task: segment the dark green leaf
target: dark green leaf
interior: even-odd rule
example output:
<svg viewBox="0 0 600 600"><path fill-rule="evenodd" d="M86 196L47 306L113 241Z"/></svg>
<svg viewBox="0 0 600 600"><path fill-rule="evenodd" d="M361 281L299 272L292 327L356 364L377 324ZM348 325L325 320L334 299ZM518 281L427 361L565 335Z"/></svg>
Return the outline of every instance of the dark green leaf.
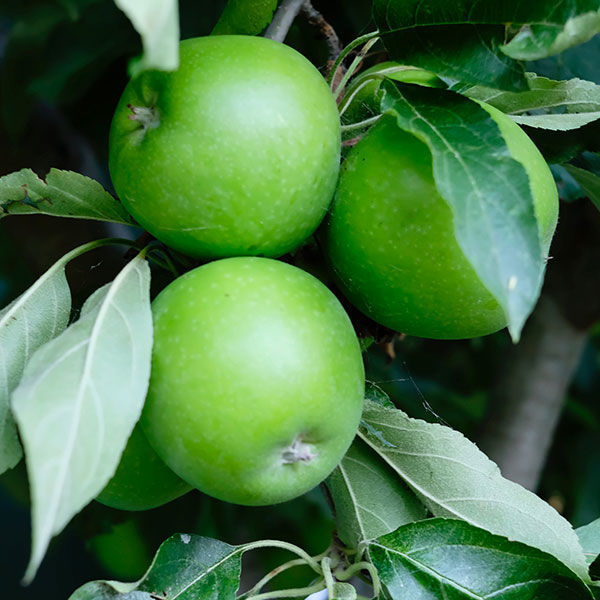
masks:
<svg viewBox="0 0 600 600"><path fill-rule="evenodd" d="M545 502L529 491L502 477L498 467L461 434L447 427L410 418L401 411L366 402L358 437L368 443L413 490L434 516L460 519L497 535L501 535L539 549L556 557L582 578L587 578L587 564L578 539L570 524Z"/></svg>
<svg viewBox="0 0 600 600"><path fill-rule="evenodd" d="M401 525L422 519L426 516L426 509L414 494L382 460L379 456L360 439L356 439L341 462L326 481L335 505L337 530L340 538L348 547L356 548L361 541L373 539L396 529Z"/></svg>
<svg viewBox="0 0 600 600"><path fill-rule="evenodd" d="M538 600L589 600L593 597L584 584L567 568L552 556L523 544L495 535L462 521L439 519L431 519L404 526L370 544L370 555L383 583L394 600L468 600Z"/></svg>
<svg viewBox="0 0 600 600"><path fill-rule="evenodd" d="M91 582L78 589L68 600L158 600L164 598L168 600L234 600L239 584L243 546L231 546L220 541L195 535L176 534L164 542L159 549L149 570L140 581L131 584L105 581Z"/></svg>
<svg viewBox="0 0 600 600"><path fill-rule="evenodd" d="M390 399L387 393L376 384L367 380L365 388L365 399L369 401L375 402L393 409L394 405Z"/></svg>
<svg viewBox="0 0 600 600"><path fill-rule="evenodd" d="M13 409L25 450L32 500L32 550L25 580L31 580L43 558L51 537L61 531L71 518L99 493L113 475L129 436L142 410L149 379L152 342L152 322L149 293L150 275L148 263L139 255L119 273L114 281L96 291L85 303L79 319L58 336L38 349L26 365L21 381L12 396Z"/></svg>
<svg viewBox="0 0 600 600"><path fill-rule="evenodd" d="M585 193L598 209L600 211L600 177L597 175L586 170L570 165L563 165L568 172L577 182L581 187Z"/></svg>
<svg viewBox="0 0 600 600"><path fill-rule="evenodd" d="M541 0L534 2L481 2L471 0L449 3L445 0L374 0L374 14L377 25L393 58L402 62L428 69L448 78L463 82L491 84L501 89L524 89L524 82L522 69L513 59L534 59L551 55L588 40L600 30L599 6L597 0L572 0L558 4L552 0Z"/></svg>
<svg viewBox="0 0 600 600"><path fill-rule="evenodd" d="M235 34L256 35L262 32L265 27L270 23L274 12L277 6L277 0L229 0L219 20L211 33L217 35Z"/></svg>
<svg viewBox="0 0 600 600"><path fill-rule="evenodd" d="M381 110L396 117L399 127L412 133L427 144L432 154L434 179L439 192L452 209L457 242L483 283L496 299L506 314L509 329L514 340L518 340L522 326L535 304L541 287L544 265L529 180L523 166L511 158L499 129L488 113L472 101L450 91L385 82L382 86Z"/></svg>
<svg viewBox="0 0 600 600"><path fill-rule="evenodd" d="M44 182L30 169L23 169L0 178L0 218L13 214L44 214L64 217L92 219L127 224L133 224L132 219L119 202L113 197L96 181L75 172L51 169Z"/></svg>

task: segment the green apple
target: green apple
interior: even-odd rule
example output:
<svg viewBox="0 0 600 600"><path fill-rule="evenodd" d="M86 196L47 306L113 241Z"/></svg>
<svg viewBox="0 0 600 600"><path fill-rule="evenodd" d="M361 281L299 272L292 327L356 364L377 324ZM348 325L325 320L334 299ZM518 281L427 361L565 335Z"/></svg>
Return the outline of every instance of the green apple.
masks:
<svg viewBox="0 0 600 600"><path fill-rule="evenodd" d="M341 290L354 305L374 320L390 328L414 336L443 339L469 338L489 334L506 326L506 317L499 304L481 282L456 241L451 209L438 192L433 178L431 153L425 143L398 128L392 116L384 116L350 152L342 168L339 185L323 236L325 251ZM498 125L513 158L521 163L529 176L542 249L546 254L557 222L558 200L556 187L548 166L531 140L510 118L491 106L481 104Z"/></svg>
<svg viewBox="0 0 600 600"><path fill-rule="evenodd" d="M190 485L183 481L172 472L158 456L149 444L140 426L136 425L129 439L116 471L112 478L96 500L110 507L130 511L146 510L160 506L177 498L192 489Z"/></svg>
<svg viewBox="0 0 600 600"><path fill-rule="evenodd" d="M340 124L336 103L323 77L307 59L288 46L264 38L244 36L216 36L184 40L180 46L180 67L174 72L145 72L128 84L117 106L110 131L109 167L114 187L129 212L148 231L169 246L193 257L210 258L244 255L260 255L276 257L296 248L319 225L332 199L339 170L340 146Z"/></svg>
<svg viewBox="0 0 600 600"><path fill-rule="evenodd" d="M341 459L355 435L361 415L364 390L364 372L360 348L352 324L336 297L317 279L296 267L267 258L239 257L212 262L183 275L162 291L153 304L155 338L150 386L141 422L151 444L170 468L191 485L219 499L243 505L264 505L287 501L304 493L326 478Z"/></svg>
<svg viewBox="0 0 600 600"><path fill-rule="evenodd" d="M133 519L124 522L112 524L109 530L93 537L89 540L88 545L95 555L100 564L107 570L110 577L128 581L133 581L142 577L151 562L149 550L138 525Z"/></svg>

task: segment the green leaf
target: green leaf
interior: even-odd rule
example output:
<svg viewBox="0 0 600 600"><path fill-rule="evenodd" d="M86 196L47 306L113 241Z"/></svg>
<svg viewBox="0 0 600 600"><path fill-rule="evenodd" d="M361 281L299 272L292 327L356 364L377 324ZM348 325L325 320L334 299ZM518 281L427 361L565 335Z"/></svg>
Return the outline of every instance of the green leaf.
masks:
<svg viewBox="0 0 600 600"><path fill-rule="evenodd" d="M430 519L402 527L393 533L382 537L369 545L370 555L383 583L393 600L462 600L485 600L493 598L500 600L591 600L591 593L573 573L552 556L523 544L490 533L460 520Z"/></svg>
<svg viewBox="0 0 600 600"><path fill-rule="evenodd" d="M556 112L577 113L596 112L600 111L600 86L591 82L576 78L565 81L557 81L531 73L526 73L528 90L520 92L509 92L483 86L474 86L464 90L457 90L467 96L490 104L505 113L516 114L521 114L531 111L545 110Z"/></svg>
<svg viewBox="0 0 600 600"><path fill-rule="evenodd" d="M47 271L25 292L0 312L0 400L0 473L15 466L22 456L22 449L18 439L16 427L10 408L10 395L19 382L25 365L34 351L63 331L68 323L71 307L71 297L65 274L65 266L72 256L70 253L58 261Z"/></svg>
<svg viewBox="0 0 600 600"><path fill-rule="evenodd" d="M44 182L30 169L23 169L0 178L0 218L16 214L43 214L55 216L100 220L131 225L133 221L120 203L113 197L96 181L75 172L51 169Z"/></svg>
<svg viewBox="0 0 600 600"><path fill-rule="evenodd" d="M513 118L518 124L554 130L566 131L582 127L600 118L600 86L577 78L566 81L555 81L539 76L534 73L526 73L529 90L521 92L508 92L478 85L462 91L458 85L456 90L467 96L490 104L505 113L513 115ZM523 114L535 110L533 115Z"/></svg>
<svg viewBox="0 0 600 600"><path fill-rule="evenodd" d="M114 0L116 5L126 14L141 37L144 51L143 55L135 66L133 76L145 70L151 70L172 71L178 68L179 60L179 27L178 4L177 0Z"/></svg>
<svg viewBox="0 0 600 600"><path fill-rule="evenodd" d="M600 119L600 112L592 112L588 113L560 114L524 115L513 115L512 119L520 125L557 131L567 131L580 128L599 119Z"/></svg>
<svg viewBox="0 0 600 600"><path fill-rule="evenodd" d="M352 584L341 582L335 582L332 587L332 592L329 596L329 600L357 600L357 594L356 590Z"/></svg>
<svg viewBox="0 0 600 600"><path fill-rule="evenodd" d="M270 23L274 12L277 7L277 0L229 0L219 20L212 31L213 35L241 34L250 35L256 35L262 32L265 27Z"/></svg>
<svg viewBox="0 0 600 600"><path fill-rule="evenodd" d="M402 525L425 518L426 510L424 506L413 493L381 459L362 440L356 439L341 462L327 480L336 511L336 524L339 537L349 547L356 548L361 541L373 539L393 531Z"/></svg>
<svg viewBox="0 0 600 600"><path fill-rule="evenodd" d="M523 69L514 59L532 59L551 55L588 40L600 30L597 0L572 0L558 4L553 0L538 0L534 2L482 2L471 0L449 3L445 0L374 0L374 18L392 58L414 66L421 67L457 81L493 85L500 89L524 89Z"/></svg>
<svg viewBox="0 0 600 600"><path fill-rule="evenodd" d="M381 110L395 117L400 128L410 132L427 144L432 154L434 179L438 190L453 211L455 234L459 245L480 279L504 310L512 337L516 341L527 317L535 305L541 288L544 266L529 179L523 166L511 157L498 127L486 111L468 99L449 91L393 83L388 81L382 84Z"/></svg>
<svg viewBox="0 0 600 600"><path fill-rule="evenodd" d="M378 403L382 405L390 408L394 408L394 405L390 399L387 393L376 384L370 381L366 381L365 390L365 399L374 402Z"/></svg>
<svg viewBox="0 0 600 600"><path fill-rule="evenodd" d="M447 427L410 418L401 411L366 402L358 435L409 485L434 516L460 519L491 532L539 549L556 557L584 580L588 579L586 561L579 541L570 524L542 499L515 483L503 478L497 466L491 461L471 442L461 434Z"/></svg>
<svg viewBox="0 0 600 600"><path fill-rule="evenodd" d="M567 164L563 166L568 172L577 182L595 206L600 210L600 177L589 171Z"/></svg>
<svg viewBox="0 0 600 600"><path fill-rule="evenodd" d="M578 536L586 557L587 562L590 566L600 554L600 518L584 526L577 528L575 531Z"/></svg>
<svg viewBox="0 0 600 600"><path fill-rule="evenodd" d="M131 584L108 581L97 581L86 584L74 592L68 600L158 600L163 598L182 600L235 600L241 569L241 556L245 546L231 546L220 541L195 535L176 534L164 542L160 547L149 570L140 581Z"/></svg>
<svg viewBox="0 0 600 600"><path fill-rule="evenodd" d="M551 23L535 23L522 27L518 34L507 44L503 47L503 51L510 57L520 60L536 60L560 53L574 46L584 43L600 32L600 13L596 2L582 1L578 2L564 3L570 15L567 19L564 11L556 11L563 16Z"/></svg>
<svg viewBox="0 0 600 600"><path fill-rule="evenodd" d="M26 365L21 382L12 395L13 409L25 449L32 501L32 552L25 579L31 581L44 555L51 537L61 531L71 518L101 491L114 473L128 438L141 412L149 380L152 339L152 323L149 294L150 270L145 260L139 255L121 271L114 281L96 291L85 303L80 318L60 335L37 350Z"/></svg>

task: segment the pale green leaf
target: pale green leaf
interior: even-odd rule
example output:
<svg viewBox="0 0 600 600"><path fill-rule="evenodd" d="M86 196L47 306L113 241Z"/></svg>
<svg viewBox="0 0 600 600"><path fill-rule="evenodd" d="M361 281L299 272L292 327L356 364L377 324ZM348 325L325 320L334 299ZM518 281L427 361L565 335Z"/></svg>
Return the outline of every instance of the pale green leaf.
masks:
<svg viewBox="0 0 600 600"><path fill-rule="evenodd" d="M519 60L536 60L560 53L569 48L584 43L600 32L600 11L593 10L575 15L565 21L561 19L553 23L534 23L530 25L524 25L520 31L509 43L502 47L503 52L512 58Z"/></svg>
<svg viewBox="0 0 600 600"><path fill-rule="evenodd" d="M63 331L68 323L71 307L71 297L65 274L65 265L71 257L71 253L58 261L25 292L0 312L0 473L15 466L22 456L22 450L10 408L10 399L11 393L19 382L25 365L34 351Z"/></svg>
<svg viewBox="0 0 600 600"><path fill-rule="evenodd" d="M149 295L150 271L145 260L139 255L121 271L114 281L95 292L84 305L80 318L60 335L37 350L26 365L21 382L13 394L13 411L23 440L30 484L32 505L32 554L25 578L29 582L37 570L52 536L61 531L71 518L101 491L114 473L128 438L141 412L149 380L152 339L152 323Z"/></svg>
<svg viewBox="0 0 600 600"><path fill-rule="evenodd" d="M528 89L520 92L510 92L483 86L476 86L458 90L463 94L491 105L508 114L521 114L531 111L543 110L549 112L557 111L569 113L587 113L600 111L600 85L591 82L576 78L563 81L557 81L528 72L526 76Z"/></svg>
<svg viewBox="0 0 600 600"><path fill-rule="evenodd" d="M402 525L425 518L426 510L424 506L388 466L362 440L356 439L327 482L336 510L336 524L339 537L347 546L356 548L360 542L378 537L393 531Z"/></svg>
<svg viewBox="0 0 600 600"><path fill-rule="evenodd" d="M175 71L179 64L179 25L178 4L177 0L115 0L115 4L126 14L141 37L144 51L141 59L135 66L135 74L147 70Z"/></svg>
<svg viewBox="0 0 600 600"><path fill-rule="evenodd" d="M600 554L600 518L592 522L575 530L578 536L586 557L588 564L593 563Z"/></svg>
<svg viewBox="0 0 600 600"><path fill-rule="evenodd" d="M600 112L593 112L589 113L553 114L531 115L512 115L511 118L520 125L557 131L567 131L580 128L599 119L600 119Z"/></svg>
<svg viewBox="0 0 600 600"><path fill-rule="evenodd" d="M413 490L435 516L460 519L490 532L532 546L556 557L584 580L588 580L587 565L581 545L571 525L549 505L530 491L502 477L498 467L471 442L461 434L447 427L410 418L401 411L366 402L359 434Z"/></svg>
<svg viewBox="0 0 600 600"><path fill-rule="evenodd" d="M127 224L133 224L132 220L122 205L97 182L76 172L51 169L45 180L40 179L31 169L23 169L0 178L0 218L14 214L42 214L65 217L99 220Z"/></svg>

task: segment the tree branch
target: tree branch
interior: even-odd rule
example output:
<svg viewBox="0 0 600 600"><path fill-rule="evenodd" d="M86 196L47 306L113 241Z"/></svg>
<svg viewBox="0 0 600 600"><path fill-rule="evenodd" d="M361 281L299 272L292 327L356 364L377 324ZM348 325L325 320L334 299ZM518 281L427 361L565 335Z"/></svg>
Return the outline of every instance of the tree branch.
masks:
<svg viewBox="0 0 600 600"><path fill-rule="evenodd" d="M339 38L333 27L325 19L321 13L314 8L310 0L306 0L301 7L301 12L305 15L310 25L316 28L327 44L329 52L329 69L331 69L335 60L342 50L342 46Z"/></svg>
<svg viewBox="0 0 600 600"><path fill-rule="evenodd" d="M291 26L294 20L300 11L305 0L283 0L266 31L264 37L280 42L284 41Z"/></svg>
<svg viewBox="0 0 600 600"><path fill-rule="evenodd" d="M479 441L481 447L498 465L505 476L531 489L536 489L566 398L566 393L585 343L588 331L600 318L600 213L587 200L571 203L563 203L561 207L561 219L551 251L555 258L550 262L543 295L524 331L521 343L510 351L491 397L491 408Z"/></svg>
<svg viewBox="0 0 600 600"><path fill-rule="evenodd" d="M520 343L512 349L506 365L492 393L492 407L479 443L481 448L500 468L504 476L532 490L536 489L565 401L567 389L577 366L587 337L586 332L573 327L560 312L555 301L548 296L543 296L531 317Z"/></svg>

